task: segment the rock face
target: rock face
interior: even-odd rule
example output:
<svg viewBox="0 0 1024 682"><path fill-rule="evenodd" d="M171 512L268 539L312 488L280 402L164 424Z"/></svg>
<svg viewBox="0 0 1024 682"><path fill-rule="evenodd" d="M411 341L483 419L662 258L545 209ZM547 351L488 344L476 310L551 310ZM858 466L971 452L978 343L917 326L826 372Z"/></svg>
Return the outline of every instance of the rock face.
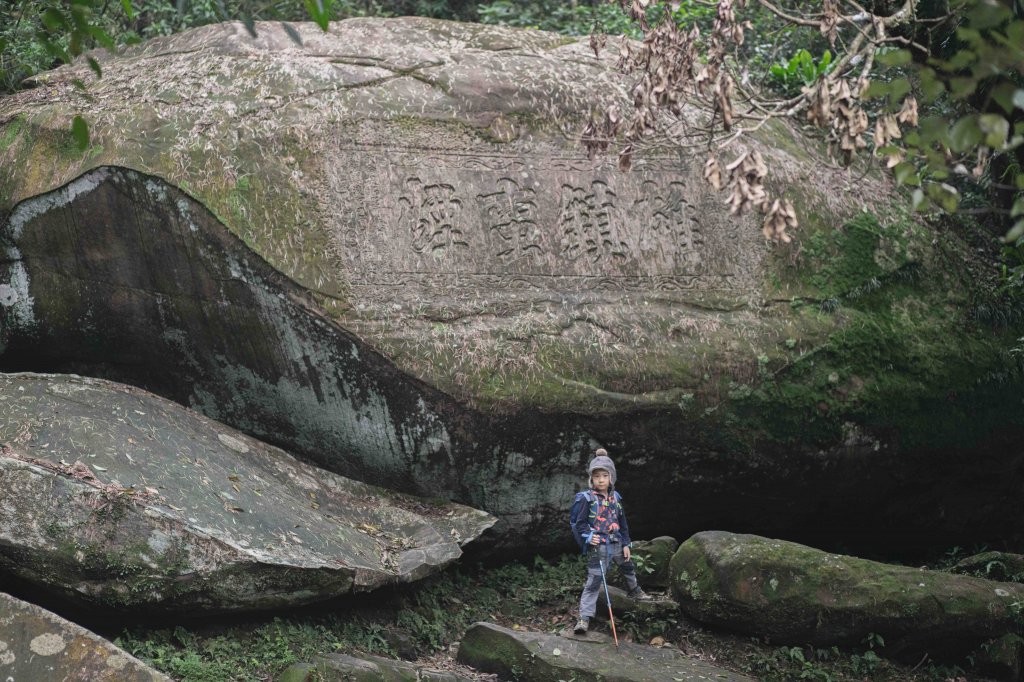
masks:
<svg viewBox="0 0 1024 682"><path fill-rule="evenodd" d="M510 545L566 548L565 512L592 449L603 444L616 458L633 525L651 535L728 526L781 534L812 516L834 541L952 543L984 526L1000 537L1017 537L1024 524L1017 494L1024 480L1022 427L1012 399L1022 391L1021 371L1004 352L1022 333L980 320L985 277L955 234L936 235L892 208L886 185L872 173L858 179L822 166L791 130L772 125L747 143L770 158L776 183L793 187L804 221L800 247L785 253L765 248L753 219L736 219L699 180L702 161L657 144L637 153L632 173L620 173L613 158L588 159L577 144L578 130L595 105L626 100L627 84L584 42L542 33L415 19L338 21L327 33L299 24L300 46L277 24L259 24L253 39L239 23L206 27L99 58L101 80L83 63L40 76L37 88L0 100L0 364L0 370L72 372L137 384L341 474L410 492L455 499L498 515L497 535ZM80 155L66 130L78 113L90 121L91 147Z"/></svg>
<svg viewBox="0 0 1024 682"><path fill-rule="evenodd" d="M581 682L661 682L668 680L695 682L706 680L723 680L727 682L752 682L751 678L697 660L689 659L675 649L664 649L624 642L617 647L611 644L581 641L538 632L514 631L489 623L476 623L466 633L460 644L458 658L460 662L485 672L496 673L503 679L526 679L537 682L556 682L567 679L575 679Z"/></svg>
<svg viewBox="0 0 1024 682"><path fill-rule="evenodd" d="M859 642L871 632L882 636L892 653L902 650L927 651L935 658L948 660L950 654L962 654L988 639L1020 630L1018 604L1024 596L1024 585L997 582L937 571L895 566L847 556L832 554L790 542L716 531L698 533L682 544L670 563L675 592L683 612L696 620L783 643L812 644L816 646Z"/></svg>
<svg viewBox="0 0 1024 682"><path fill-rule="evenodd" d="M144 607L171 610L240 611L291 606L423 577L459 557L460 545L475 538L495 521L487 514L452 503L440 505L360 483L302 464L286 453L144 391L99 380L60 376L4 375L0 379L0 567L36 585L77 601L111 607Z"/></svg>
<svg viewBox="0 0 1024 682"><path fill-rule="evenodd" d="M0 592L0 667L5 679L17 682L37 680L75 680L81 682L171 682L171 678L153 669L101 637L50 612Z"/></svg>

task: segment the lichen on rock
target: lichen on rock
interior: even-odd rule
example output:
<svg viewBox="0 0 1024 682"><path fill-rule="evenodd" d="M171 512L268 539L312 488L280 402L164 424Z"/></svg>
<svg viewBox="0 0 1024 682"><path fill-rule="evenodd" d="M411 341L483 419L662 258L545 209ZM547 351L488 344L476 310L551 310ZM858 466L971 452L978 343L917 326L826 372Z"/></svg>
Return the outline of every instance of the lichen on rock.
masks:
<svg viewBox="0 0 1024 682"><path fill-rule="evenodd" d="M306 466L285 453L141 390L98 380L42 375L0 375L0 444L0 497L7 512L0 523L0 567L36 585L74 600L107 607L144 607L168 610L246 611L303 604L427 576L461 556L460 547L493 525L494 517L454 503L440 504L387 491ZM55 648L49 639L33 644L38 653Z"/></svg>

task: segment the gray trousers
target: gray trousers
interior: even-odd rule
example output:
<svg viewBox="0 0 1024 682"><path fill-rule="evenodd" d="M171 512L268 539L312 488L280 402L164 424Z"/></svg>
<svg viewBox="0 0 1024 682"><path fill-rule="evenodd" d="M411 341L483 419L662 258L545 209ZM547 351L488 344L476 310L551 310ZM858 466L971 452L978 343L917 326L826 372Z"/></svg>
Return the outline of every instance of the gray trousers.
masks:
<svg viewBox="0 0 1024 682"><path fill-rule="evenodd" d="M618 567L626 582L628 590L633 591L638 585L634 562L625 559L621 543L617 541L588 547L587 558L587 580L580 598L579 613L581 619L589 619L595 615L598 595L603 591L601 562L603 559L606 576L613 562Z"/></svg>

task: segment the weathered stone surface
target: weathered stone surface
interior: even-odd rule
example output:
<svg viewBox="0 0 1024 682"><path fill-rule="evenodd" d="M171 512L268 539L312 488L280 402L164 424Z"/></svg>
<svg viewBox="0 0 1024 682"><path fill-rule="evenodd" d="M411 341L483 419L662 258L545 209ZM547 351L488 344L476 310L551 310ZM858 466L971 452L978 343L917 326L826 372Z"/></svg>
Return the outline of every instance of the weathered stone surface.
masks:
<svg viewBox="0 0 1024 682"><path fill-rule="evenodd" d="M612 644L584 641L543 633L511 630L489 623L476 623L467 632L459 645L458 660L478 670L497 674L503 679L527 679L533 682L556 682L573 677L580 682L646 682L723 680L729 682L752 682L751 678L685 656L677 650L621 642L617 648Z"/></svg>
<svg viewBox="0 0 1024 682"><path fill-rule="evenodd" d="M143 390L94 379L24 374L0 376L0 559L0 567L40 587L86 603L181 610L248 610L290 606L423 577L460 556L460 545L475 538L495 521L489 515L454 503L438 504L352 481L299 462L290 455Z"/></svg>
<svg viewBox="0 0 1024 682"><path fill-rule="evenodd" d="M353 656L342 654L332 654L318 658L315 664L302 663L291 666L279 676L278 682L472 682L473 678L455 673L371 655Z"/></svg>
<svg viewBox="0 0 1024 682"><path fill-rule="evenodd" d="M40 682L48 680L73 680L77 682L171 682L171 678L151 668L105 639L48 611L0 592L0 671L4 679L13 682Z"/></svg>
<svg viewBox="0 0 1024 682"><path fill-rule="evenodd" d="M793 188L804 226L792 251L766 249L753 218L735 219L699 180L702 161L657 144L638 152L633 173L620 173L612 156L588 160L577 144L579 124L600 100L625 97L627 85L611 67L615 55L593 58L586 41L533 32L414 19L354 19L320 30L300 24L300 47L277 24L260 24L254 40L239 23L208 27L99 57L103 79L81 64L40 76L39 87L0 100L0 244L0 368L76 372L140 385L344 475L410 492L455 499L498 515L498 534L511 546L565 547L564 513L590 451L603 444L616 456L634 527L682 537L707 526L809 534L808 510L830 541L895 545L974 542L977 527L1012 539L1024 525L1018 492L1024 484L1023 431L1013 398L1023 391L1021 373L1004 352L1023 332L985 322L987 276L955 233L937 234L891 209L886 185L873 173L856 176L822 165L794 132L772 124L746 143L770 157L775 183ZM84 156L75 151L68 124L78 113L89 119L93 144Z"/></svg>
<svg viewBox="0 0 1024 682"><path fill-rule="evenodd" d="M1020 629L1019 616L1012 604L1024 598L1024 585L997 582L939 571L891 565L848 556L828 553L790 542L710 530L695 535L683 543L671 561L674 591L685 614L699 621L783 643L823 645L860 642L871 632L883 637L891 654L908 649L929 651L933 658L946 659L951 652L966 653L973 645Z"/></svg>

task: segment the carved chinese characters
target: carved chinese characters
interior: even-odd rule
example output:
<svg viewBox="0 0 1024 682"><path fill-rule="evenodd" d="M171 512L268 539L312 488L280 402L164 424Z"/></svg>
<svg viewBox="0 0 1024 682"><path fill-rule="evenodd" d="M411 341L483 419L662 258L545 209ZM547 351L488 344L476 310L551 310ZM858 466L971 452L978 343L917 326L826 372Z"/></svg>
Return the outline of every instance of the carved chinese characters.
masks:
<svg viewBox="0 0 1024 682"><path fill-rule="evenodd" d="M451 248L467 248L468 244L465 240L461 224L462 202L455 194L455 189L452 185L440 183L426 186L416 177L407 179L407 193L398 200L402 207L399 223L408 226L412 236L411 248L418 253L427 253L439 257L444 256Z"/></svg>
<svg viewBox="0 0 1024 682"><path fill-rule="evenodd" d="M537 204L534 199L536 193L533 189L520 187L519 183L510 178L504 177L497 181L497 191L490 193L477 195L477 199L483 210L483 220L487 230L496 234L498 238L495 257L503 263L507 264L523 258L537 259L545 253L540 243L540 230L535 220Z"/></svg>
<svg viewBox="0 0 1024 682"><path fill-rule="evenodd" d="M734 272L729 225L705 229L700 195L685 181L678 166L653 164L632 174L587 165L588 161L572 158L551 158L390 150L369 155L351 148L355 162L340 175L346 180L344 195L357 200L361 190L371 211L369 226L358 210L339 218L338 243L345 245L350 285L361 286L392 281L400 273L402 282L433 287L462 286L477 279L492 288L494 277L516 283L516 287L547 289L606 289L680 291L702 285L727 289ZM705 235L714 233L715 241L708 243Z"/></svg>
<svg viewBox="0 0 1024 682"><path fill-rule="evenodd" d="M629 252L629 245L619 238L615 201L616 197L605 182L596 180L591 182L589 188L582 188L563 183L559 208L559 224L562 247L561 252L564 257L572 261L583 258L595 263L603 259L625 260Z"/></svg>

